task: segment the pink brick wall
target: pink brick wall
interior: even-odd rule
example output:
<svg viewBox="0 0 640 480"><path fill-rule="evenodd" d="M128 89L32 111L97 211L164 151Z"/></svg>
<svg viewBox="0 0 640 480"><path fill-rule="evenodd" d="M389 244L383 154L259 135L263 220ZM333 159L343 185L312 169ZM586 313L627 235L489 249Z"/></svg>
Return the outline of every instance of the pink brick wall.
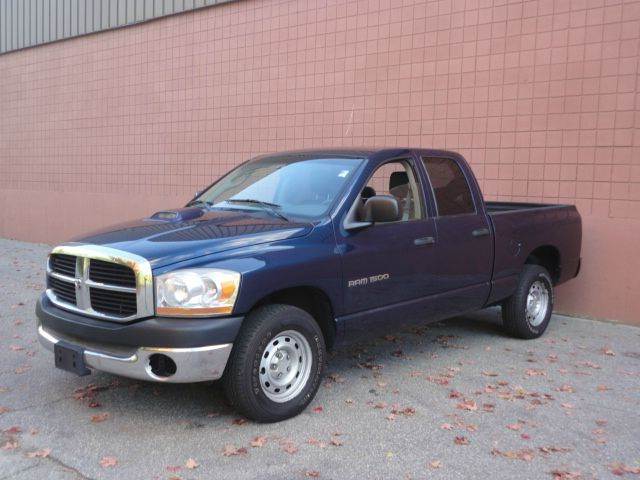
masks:
<svg viewBox="0 0 640 480"><path fill-rule="evenodd" d="M90 229L185 202L194 192L243 159L258 153L295 148L357 145L441 147L458 150L469 159L489 199L576 203L584 219L584 264L580 279L558 289L560 311L640 323L640 103L639 86L640 0L499 0L309 1L243 0L233 3L126 28L0 56L0 236L55 243Z"/></svg>

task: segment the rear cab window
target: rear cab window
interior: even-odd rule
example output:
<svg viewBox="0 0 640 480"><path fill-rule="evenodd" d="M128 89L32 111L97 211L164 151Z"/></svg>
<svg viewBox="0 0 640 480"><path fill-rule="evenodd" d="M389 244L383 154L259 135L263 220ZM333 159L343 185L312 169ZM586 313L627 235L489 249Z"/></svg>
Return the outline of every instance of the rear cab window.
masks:
<svg viewBox="0 0 640 480"><path fill-rule="evenodd" d="M471 214L475 214L476 212L471 190L462 170L458 163L451 159L436 157L424 157L422 160L430 180L439 216L447 216Z"/></svg>

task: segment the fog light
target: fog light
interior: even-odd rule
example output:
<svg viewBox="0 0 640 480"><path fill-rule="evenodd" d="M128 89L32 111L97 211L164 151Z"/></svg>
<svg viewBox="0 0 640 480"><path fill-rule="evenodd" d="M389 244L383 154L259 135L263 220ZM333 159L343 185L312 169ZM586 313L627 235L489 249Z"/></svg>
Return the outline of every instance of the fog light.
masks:
<svg viewBox="0 0 640 480"><path fill-rule="evenodd" d="M162 354L154 354L149 357L149 366L152 374L158 377L166 378L171 376L175 374L177 370L176 364L169 356Z"/></svg>

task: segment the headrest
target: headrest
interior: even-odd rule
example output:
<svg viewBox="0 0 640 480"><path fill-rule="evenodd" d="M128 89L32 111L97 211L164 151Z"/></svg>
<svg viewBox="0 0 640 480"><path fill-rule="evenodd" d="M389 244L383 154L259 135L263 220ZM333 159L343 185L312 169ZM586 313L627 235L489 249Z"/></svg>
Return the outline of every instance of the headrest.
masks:
<svg viewBox="0 0 640 480"><path fill-rule="evenodd" d="M365 186L361 193L361 197L365 199L367 199L376 195L376 191L370 186Z"/></svg>
<svg viewBox="0 0 640 480"><path fill-rule="evenodd" d="M408 175L406 171L397 171L391 173L389 181L389 190L399 186L408 184L409 180Z"/></svg>

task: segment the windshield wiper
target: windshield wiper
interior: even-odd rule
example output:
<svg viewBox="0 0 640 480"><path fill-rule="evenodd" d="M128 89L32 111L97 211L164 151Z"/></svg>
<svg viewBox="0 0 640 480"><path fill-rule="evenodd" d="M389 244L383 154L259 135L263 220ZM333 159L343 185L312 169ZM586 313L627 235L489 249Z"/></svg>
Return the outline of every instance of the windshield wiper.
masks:
<svg viewBox="0 0 640 480"><path fill-rule="evenodd" d="M210 206L208 207L213 206L213 203L208 201L198 200L193 200L188 203L187 203L186 207L199 206L201 205Z"/></svg>
<svg viewBox="0 0 640 480"><path fill-rule="evenodd" d="M258 205L269 211L276 216L288 222L290 221L287 217L278 211L277 208L281 208L281 205L273 203L263 201L255 199L236 199L232 198L226 200L226 202L233 203L247 203L251 204Z"/></svg>

